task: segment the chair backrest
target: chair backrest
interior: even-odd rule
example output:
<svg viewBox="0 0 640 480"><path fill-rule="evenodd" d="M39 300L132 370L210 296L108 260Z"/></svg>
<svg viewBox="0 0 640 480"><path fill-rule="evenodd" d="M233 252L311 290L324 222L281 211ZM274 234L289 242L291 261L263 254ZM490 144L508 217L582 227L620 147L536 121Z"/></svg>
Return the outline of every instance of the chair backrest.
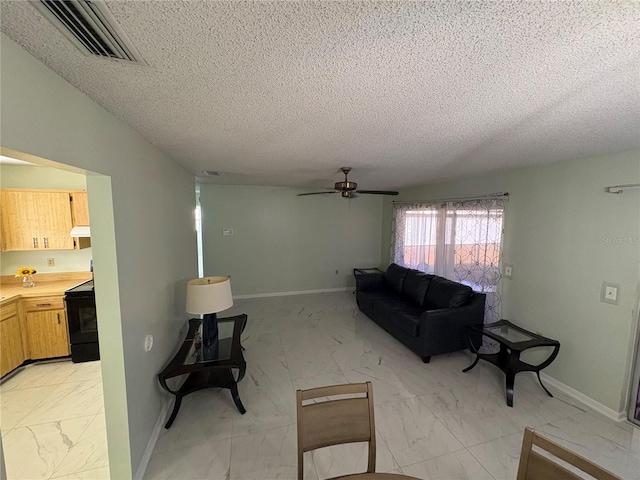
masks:
<svg viewBox="0 0 640 480"><path fill-rule="evenodd" d="M369 442L368 466L367 473L374 473L376 458L376 442L372 385L370 381L365 383L336 385L316 388L307 390L297 390L298 474L298 479L303 480L303 457L305 452L328 446L356 442ZM326 399L325 397L345 396L350 394L349 398ZM311 402L303 405L304 401Z"/></svg>
<svg viewBox="0 0 640 480"><path fill-rule="evenodd" d="M581 456L552 441L541 436L529 428L525 428L518 472L517 480L546 480L550 479L559 480L578 480L583 478L558 463L552 459L532 449L534 445L582 471L594 478L600 480L621 480L619 477Z"/></svg>

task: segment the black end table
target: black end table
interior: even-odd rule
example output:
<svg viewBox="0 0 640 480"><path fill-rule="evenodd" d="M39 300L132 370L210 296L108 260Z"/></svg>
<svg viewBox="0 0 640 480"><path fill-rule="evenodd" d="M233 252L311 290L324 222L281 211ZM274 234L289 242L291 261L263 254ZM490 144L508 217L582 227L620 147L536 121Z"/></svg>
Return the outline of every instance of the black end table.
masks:
<svg viewBox="0 0 640 480"><path fill-rule="evenodd" d="M158 376L160 384L164 389L175 396L174 408L165 426L167 430L172 424L179 410L183 397L200 389L216 387L229 389L235 404L241 414L247 413L238 394L237 383L241 381L245 374L246 368L246 363L243 357L240 337L247 321L247 314L243 314L232 317L224 318L218 318L218 341L208 348L203 345L200 337L199 330L202 320L196 318L189 320L189 328L186 338L176 354ZM167 379L185 374L189 374L184 383L176 391L169 388L166 382ZM238 378L234 376L233 369L239 369Z"/></svg>
<svg viewBox="0 0 640 480"><path fill-rule="evenodd" d="M467 325L467 331L470 347L476 355L474 362L462 372L467 372L476 366L480 358L497 366L506 374L506 397L508 406L513 407L514 383L516 374L523 371L531 371L536 373L541 386L549 396L554 397L551 393L542 383L539 372L551 364L558 354L560 346L559 342L528 331L504 319L494 323L482 325ZM538 365L532 365L520 360L520 353L530 348L547 346L555 348L546 360ZM471 340L472 333L479 333L496 341L500 344L500 350L496 353L480 353Z"/></svg>

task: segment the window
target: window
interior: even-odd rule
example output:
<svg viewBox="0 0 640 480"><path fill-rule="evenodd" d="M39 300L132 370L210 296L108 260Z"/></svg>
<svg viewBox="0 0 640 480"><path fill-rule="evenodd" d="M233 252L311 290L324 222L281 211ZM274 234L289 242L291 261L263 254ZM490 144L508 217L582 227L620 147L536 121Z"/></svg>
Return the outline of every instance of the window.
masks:
<svg viewBox="0 0 640 480"><path fill-rule="evenodd" d="M395 262L404 265L411 265L420 270L432 274L435 260L435 250L437 238L437 211L434 209L422 209L420 210L410 210L406 212L406 216L404 230L404 248L402 262Z"/></svg>
<svg viewBox="0 0 640 480"><path fill-rule="evenodd" d="M501 279L500 269L501 249L503 225L503 208L494 208L467 210L463 208L455 211L454 215L447 215L447 219L453 218L455 223L454 250L454 274L452 279L464 283L481 292L495 291Z"/></svg>
<svg viewBox="0 0 640 480"><path fill-rule="evenodd" d="M417 269L426 273L439 275L470 286L476 291L487 294L487 307L486 321L496 321L500 319L498 308L500 301L499 289L501 278L500 266L502 247L503 218L505 198L489 198L470 201L435 204L394 204L394 211L392 241L392 261L398 264Z"/></svg>

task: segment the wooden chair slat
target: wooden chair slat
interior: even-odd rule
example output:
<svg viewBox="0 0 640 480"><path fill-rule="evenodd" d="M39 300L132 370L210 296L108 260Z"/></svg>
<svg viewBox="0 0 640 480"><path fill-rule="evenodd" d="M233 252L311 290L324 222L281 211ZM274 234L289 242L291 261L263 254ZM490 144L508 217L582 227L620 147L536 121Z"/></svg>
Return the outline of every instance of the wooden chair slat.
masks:
<svg viewBox="0 0 640 480"><path fill-rule="evenodd" d="M323 397L342 395L363 393L366 394L367 390L366 383L359 383L357 384L346 384L329 386L319 387L302 391L302 401Z"/></svg>
<svg viewBox="0 0 640 480"><path fill-rule="evenodd" d="M367 473L375 473L376 451L376 443L373 395L371 382L356 384L347 384L322 387L306 390L296 390L297 406L298 462L298 480L302 480L304 471L303 462L305 452L328 446L358 442L368 442L369 446ZM332 399L325 398L346 395L355 395L366 394L358 397ZM303 405L304 400L321 399L316 402Z"/></svg>
<svg viewBox="0 0 640 480"><path fill-rule="evenodd" d="M553 460L533 450L534 445L598 480L621 480L619 477L591 461L553 441L541 436L528 427L525 429L518 472L517 480L545 480L553 478L555 480L575 480L584 478L579 476Z"/></svg>
<svg viewBox="0 0 640 480"><path fill-rule="evenodd" d="M303 450L307 451L336 444L369 441L371 437L369 418L368 402L366 398L359 398L355 399L344 399L313 404L304 407L302 411L303 419Z"/></svg>

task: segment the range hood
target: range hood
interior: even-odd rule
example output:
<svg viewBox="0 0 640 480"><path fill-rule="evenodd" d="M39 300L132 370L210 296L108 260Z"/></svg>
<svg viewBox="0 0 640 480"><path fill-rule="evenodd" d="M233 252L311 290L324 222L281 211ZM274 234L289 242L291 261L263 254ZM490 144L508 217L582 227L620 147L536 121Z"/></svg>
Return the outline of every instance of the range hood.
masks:
<svg viewBox="0 0 640 480"><path fill-rule="evenodd" d="M75 226L77 227L73 227L70 233L71 238L72 237L79 237L81 238L86 237L90 237L90 227L88 226Z"/></svg>

